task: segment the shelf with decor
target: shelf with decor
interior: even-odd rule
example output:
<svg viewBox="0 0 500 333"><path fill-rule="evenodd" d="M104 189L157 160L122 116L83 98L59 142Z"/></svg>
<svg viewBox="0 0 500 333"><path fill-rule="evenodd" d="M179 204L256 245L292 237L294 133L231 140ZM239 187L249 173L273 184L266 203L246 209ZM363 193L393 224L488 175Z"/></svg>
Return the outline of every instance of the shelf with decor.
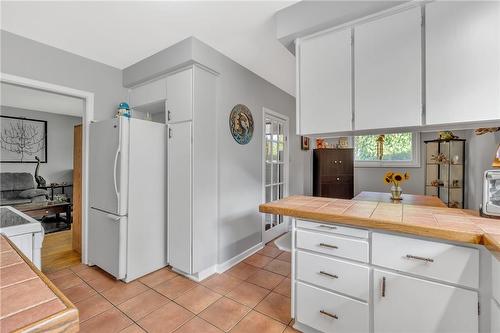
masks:
<svg viewBox="0 0 500 333"><path fill-rule="evenodd" d="M438 197L449 207L454 208L464 208L465 180L465 139L453 138L455 139L438 139L425 141L426 147L426 171L425 194Z"/></svg>

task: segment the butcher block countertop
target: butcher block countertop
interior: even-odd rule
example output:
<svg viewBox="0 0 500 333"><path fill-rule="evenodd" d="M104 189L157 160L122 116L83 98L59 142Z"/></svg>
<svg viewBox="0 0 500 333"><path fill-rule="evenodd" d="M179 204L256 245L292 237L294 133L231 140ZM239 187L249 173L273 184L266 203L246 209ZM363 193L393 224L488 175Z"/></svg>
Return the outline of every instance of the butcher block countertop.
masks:
<svg viewBox="0 0 500 333"><path fill-rule="evenodd" d="M16 247L7 237L0 235L0 332L21 332L25 333L32 332L79 332L79 318L77 309Z"/></svg>
<svg viewBox="0 0 500 333"><path fill-rule="evenodd" d="M473 215L470 211L443 207L434 207L430 205L417 205L405 203L405 198L399 203L363 200L350 200L305 196L291 196L281 200L259 205L260 212L294 217L324 222L338 223L347 225L391 231L452 241L484 245L493 251L500 251L500 220L484 218Z"/></svg>

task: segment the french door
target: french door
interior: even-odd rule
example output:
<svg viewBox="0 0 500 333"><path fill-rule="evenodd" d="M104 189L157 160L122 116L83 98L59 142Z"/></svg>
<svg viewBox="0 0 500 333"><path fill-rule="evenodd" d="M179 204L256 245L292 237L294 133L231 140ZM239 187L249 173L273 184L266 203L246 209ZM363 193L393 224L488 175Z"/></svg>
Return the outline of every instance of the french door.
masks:
<svg viewBox="0 0 500 333"><path fill-rule="evenodd" d="M275 201L283 198L288 195L288 124L288 118L265 108L263 120L264 124L263 167L263 187L264 191L263 196L265 202ZM284 217L280 215L264 214L262 223L263 223L262 233L263 242L266 243L286 232L288 228L288 220Z"/></svg>

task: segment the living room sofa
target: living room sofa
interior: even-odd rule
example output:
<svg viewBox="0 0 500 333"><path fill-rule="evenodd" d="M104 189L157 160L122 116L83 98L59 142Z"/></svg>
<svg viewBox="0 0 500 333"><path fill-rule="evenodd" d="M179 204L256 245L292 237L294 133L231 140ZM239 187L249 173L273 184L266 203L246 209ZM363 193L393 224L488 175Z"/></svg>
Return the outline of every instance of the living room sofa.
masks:
<svg viewBox="0 0 500 333"><path fill-rule="evenodd" d="M19 172L2 172L0 175L0 205L4 205L15 206L15 205L47 201L48 197L48 192L45 190L35 188L35 183L32 174Z"/></svg>

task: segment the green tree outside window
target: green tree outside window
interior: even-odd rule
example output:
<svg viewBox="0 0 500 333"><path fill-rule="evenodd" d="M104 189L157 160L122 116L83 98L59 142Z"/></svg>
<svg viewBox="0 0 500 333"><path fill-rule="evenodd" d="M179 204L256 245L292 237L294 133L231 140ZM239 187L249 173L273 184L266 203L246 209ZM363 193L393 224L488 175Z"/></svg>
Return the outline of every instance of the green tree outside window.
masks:
<svg viewBox="0 0 500 333"><path fill-rule="evenodd" d="M382 161L411 161L413 156L412 147L412 132L402 133L385 134L384 147ZM355 159L359 161L377 161L377 143L376 141L379 135L366 135L364 136L355 136L354 140L355 154Z"/></svg>

